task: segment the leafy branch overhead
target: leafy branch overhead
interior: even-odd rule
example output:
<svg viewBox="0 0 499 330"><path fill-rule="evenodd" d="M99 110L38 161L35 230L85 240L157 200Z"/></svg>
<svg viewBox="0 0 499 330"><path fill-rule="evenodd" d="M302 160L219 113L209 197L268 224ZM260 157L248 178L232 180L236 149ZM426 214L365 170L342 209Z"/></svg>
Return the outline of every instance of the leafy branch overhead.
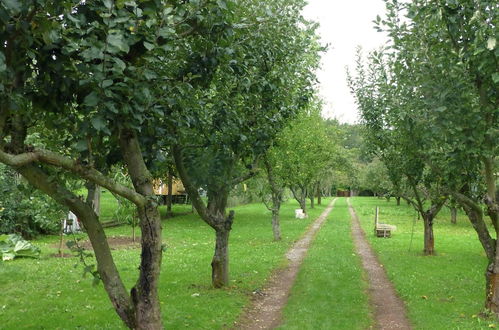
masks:
<svg viewBox="0 0 499 330"><path fill-rule="evenodd" d="M158 288L163 248L160 217L152 183L166 165L171 166L173 153L180 175L201 215L208 209L210 215L202 217L217 231L217 247L213 265L223 265L219 251L227 251L228 235L234 219L234 212L225 213L227 197L234 185L255 175L260 160L280 131L310 103L315 92L315 73L322 48L316 35L316 25L305 20L300 12L306 2L300 0L279 0L263 4L255 0L232 1L193 0L189 1L153 0L46 1L42 0L13 1L7 0L0 3L0 38L5 41L0 46L0 161L24 177L26 181L72 212L82 221L94 249L98 274L118 315L129 328L162 328ZM96 184L134 204L141 232L141 256L138 278L130 290L125 287L111 253L98 214L92 206L90 192L96 192ZM87 202L78 198L72 188L75 181L90 187ZM112 168L123 168L130 178L131 186L112 177ZM214 287L228 284L226 266L222 274L214 270ZM206 205L195 195L200 187L206 188L211 199Z"/></svg>

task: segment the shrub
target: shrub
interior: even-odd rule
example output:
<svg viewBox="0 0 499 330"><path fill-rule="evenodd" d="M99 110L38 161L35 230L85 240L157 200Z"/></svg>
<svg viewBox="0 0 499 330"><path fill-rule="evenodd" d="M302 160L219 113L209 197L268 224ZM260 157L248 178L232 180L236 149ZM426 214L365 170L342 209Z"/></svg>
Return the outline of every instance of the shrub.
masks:
<svg viewBox="0 0 499 330"><path fill-rule="evenodd" d="M39 192L28 184L7 167L0 165L0 233L16 233L28 239L40 234L56 233L60 227L60 222L65 215L65 211L47 196Z"/></svg>

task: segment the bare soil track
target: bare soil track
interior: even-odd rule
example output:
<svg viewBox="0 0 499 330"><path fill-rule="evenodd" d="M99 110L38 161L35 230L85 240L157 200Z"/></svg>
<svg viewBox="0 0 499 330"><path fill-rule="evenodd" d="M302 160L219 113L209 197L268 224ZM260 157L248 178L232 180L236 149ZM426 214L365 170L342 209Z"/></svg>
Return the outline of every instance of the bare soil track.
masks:
<svg viewBox="0 0 499 330"><path fill-rule="evenodd" d="M361 258L363 267L365 269L369 285L369 291L370 301L373 311L376 324L376 329L411 329L406 313L404 302L398 297L392 284L388 279L383 267L372 250L366 239L365 234L360 225L359 219L350 203L349 198L347 200L352 221L352 235L357 253Z"/></svg>
<svg viewBox="0 0 499 330"><path fill-rule="evenodd" d="M124 249L139 248L141 239L140 237L136 237L134 242L131 237L119 236L112 236L107 239L109 245L112 250L120 249ZM91 243L87 240L77 243L83 248L89 250L93 250ZM71 236L67 236L69 237L63 240L63 250L68 250L66 244L67 241L72 241ZM56 243L51 246L59 249L59 243ZM71 255L73 254L68 254Z"/></svg>
<svg viewBox="0 0 499 330"><path fill-rule="evenodd" d="M293 245L286 255L289 261L288 266L275 272L268 281L265 287L262 291L255 293L250 307L246 309L241 318L234 325L234 329L272 329L280 325L283 307L286 305L290 291L297 275L300 266L313 239L331 211L336 200L335 198L323 212L312 224L303 237Z"/></svg>

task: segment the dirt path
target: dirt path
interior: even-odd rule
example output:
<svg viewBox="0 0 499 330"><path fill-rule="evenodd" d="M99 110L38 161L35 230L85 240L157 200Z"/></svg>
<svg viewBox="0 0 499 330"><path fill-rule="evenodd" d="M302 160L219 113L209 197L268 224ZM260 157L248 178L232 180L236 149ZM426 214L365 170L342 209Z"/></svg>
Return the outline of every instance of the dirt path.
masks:
<svg viewBox="0 0 499 330"><path fill-rule="evenodd" d="M347 200L352 220L352 234L357 253L361 256L363 267L368 275L370 302L373 309L377 329L412 329L407 318L404 303L397 295L392 284L387 277L383 267L379 262L372 250L366 239L365 234L361 227L357 216L348 199Z"/></svg>
<svg viewBox="0 0 499 330"><path fill-rule="evenodd" d="M280 325L282 310L286 303L291 289L298 272L300 266L305 256L311 242L331 211L336 200L335 198L323 212L312 224L303 237L293 245L286 255L289 261L289 263L287 267L276 272L272 276L268 281L264 289L256 295L250 306L234 326L235 329L272 329Z"/></svg>

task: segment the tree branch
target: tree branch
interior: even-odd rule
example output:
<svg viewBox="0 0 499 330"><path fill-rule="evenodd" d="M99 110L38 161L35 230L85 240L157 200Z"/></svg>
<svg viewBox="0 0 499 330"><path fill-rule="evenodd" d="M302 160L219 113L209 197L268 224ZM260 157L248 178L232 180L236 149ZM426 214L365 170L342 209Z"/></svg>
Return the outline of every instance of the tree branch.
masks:
<svg viewBox="0 0 499 330"><path fill-rule="evenodd" d="M97 262L97 268L108 295L117 312L124 321L129 327L133 327L135 323L134 308L130 302L130 297L127 292L113 259L103 228L91 206L87 204L70 191L62 184L51 178L42 170L33 164L30 164L16 169L29 183L49 196L60 204L65 206L75 213L82 222L87 232L93 248Z"/></svg>
<svg viewBox="0 0 499 330"><path fill-rule="evenodd" d="M208 213L209 213L207 208L205 204L202 200L197 189L192 182L188 174L184 163L182 151L181 147L178 145L174 145L172 148L172 153L178 173L185 188L188 194L191 198L192 204L196 209L201 218L211 226L213 227L215 224L212 220Z"/></svg>
<svg viewBox="0 0 499 330"><path fill-rule="evenodd" d="M138 206L144 205L146 199L142 195L127 187L117 183L110 179L94 168L82 164L72 159L51 151L40 149L30 152L15 155L9 154L1 150L0 151L0 162L16 168L37 162L62 168L68 171L78 175L107 189L131 201Z"/></svg>
<svg viewBox="0 0 499 330"><path fill-rule="evenodd" d="M476 212L481 215L483 215L483 213L482 209L479 204L474 201L470 198L465 195L458 192L451 192L452 196L462 205L468 207Z"/></svg>
<svg viewBox="0 0 499 330"><path fill-rule="evenodd" d="M495 258L495 246L496 242L490 235L489 231L485 222L483 218L483 213L482 209L479 204L475 202L471 199L463 194L456 192L452 192L452 196L462 205L471 223L478 235L480 241L487 255L489 262L493 262Z"/></svg>

